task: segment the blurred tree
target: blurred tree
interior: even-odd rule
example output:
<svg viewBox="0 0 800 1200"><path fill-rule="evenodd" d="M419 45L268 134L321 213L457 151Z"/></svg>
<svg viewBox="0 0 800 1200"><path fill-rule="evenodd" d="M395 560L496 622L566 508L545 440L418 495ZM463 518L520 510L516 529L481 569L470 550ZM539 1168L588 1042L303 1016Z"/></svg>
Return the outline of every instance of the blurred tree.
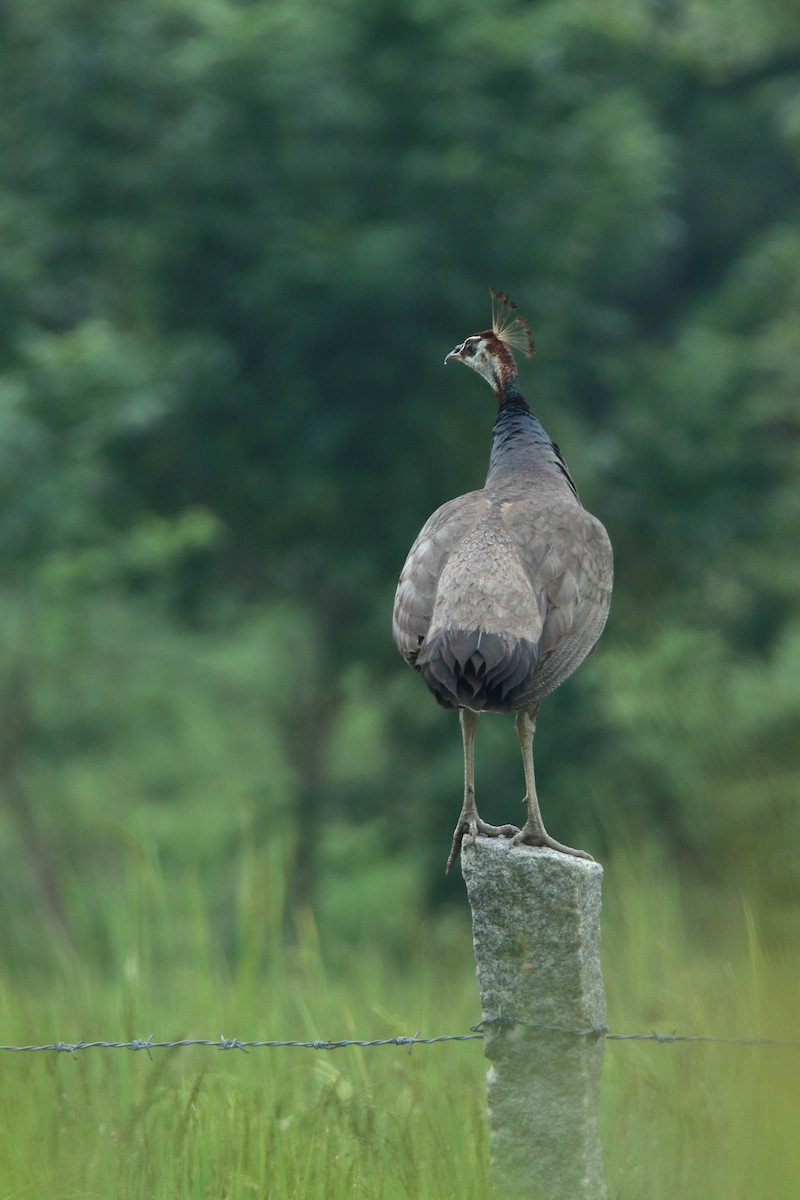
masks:
<svg viewBox="0 0 800 1200"><path fill-rule="evenodd" d="M486 285L507 287L531 319L540 350L524 377L535 410L562 446L593 510L604 516L617 550L618 582L607 642L642 666L638 683L603 651L542 723L541 767L547 793L575 796L574 819L617 803L628 757L589 793L572 770L602 760L602 745L628 746L633 771L642 707L627 702L668 672L664 647L693 646L713 629L711 656L688 653L689 688L711 697L718 659L757 673L778 662L796 627L800 585L791 540L799 505L796 317L800 276L800 33L789 6L664 3L509 0L491 12L475 0L334 0L106 2L5 0L0 9L1 226L8 251L0 265L0 541L10 590L25 598L55 577L72 580L69 605L101 585L129 593L148 588L194 625L224 627L239 607L291 604L305 633L297 669L275 701L300 779L295 825L311 829L350 815L386 821L402 801L410 825L430 822L446 838L458 785L454 730L442 715L413 711L416 681L399 677L386 626L394 577L420 521L443 499L482 481L493 414L465 377L441 369L444 351L487 321ZM710 827L721 837L730 822L712 781L723 777L699 730L692 745L665 738L637 799L657 826L681 811L688 777L663 771L665 761L700 755ZM383 712L361 735L379 749L348 773L336 745L378 688ZM505 739L489 733L486 778L512 790ZM795 701L784 692L773 716L776 745ZM725 771L737 775L745 747L732 745ZM304 879L316 872L316 840L310 836Z"/></svg>

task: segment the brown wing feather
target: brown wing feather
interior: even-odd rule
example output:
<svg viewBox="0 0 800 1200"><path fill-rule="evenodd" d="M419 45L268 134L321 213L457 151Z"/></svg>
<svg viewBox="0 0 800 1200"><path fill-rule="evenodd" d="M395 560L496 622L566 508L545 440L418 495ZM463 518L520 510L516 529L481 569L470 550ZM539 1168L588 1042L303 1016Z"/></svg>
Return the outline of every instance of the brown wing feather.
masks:
<svg viewBox="0 0 800 1200"><path fill-rule="evenodd" d="M407 662L413 666L430 625L440 577L450 554L477 526L488 510L490 503L482 490L470 493L447 502L434 512L423 527L411 548L400 576L394 602L393 629L395 643Z"/></svg>
<svg viewBox="0 0 800 1200"><path fill-rule="evenodd" d="M502 503L503 518L518 550L521 562L540 605L543 625L532 698L540 698L553 690L574 671L593 649L604 627L609 608L613 569L611 546L604 527L576 501L562 493L550 499L539 497L535 506L528 495Z"/></svg>

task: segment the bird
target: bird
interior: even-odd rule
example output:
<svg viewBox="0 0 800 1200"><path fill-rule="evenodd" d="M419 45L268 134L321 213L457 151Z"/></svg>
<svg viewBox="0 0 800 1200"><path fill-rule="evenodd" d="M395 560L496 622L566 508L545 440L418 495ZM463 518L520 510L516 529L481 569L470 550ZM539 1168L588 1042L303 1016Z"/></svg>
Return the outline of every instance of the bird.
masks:
<svg viewBox="0 0 800 1200"><path fill-rule="evenodd" d="M507 837L512 844L542 847L587 860L592 855L554 840L543 826L534 777L533 742L540 701L559 687L594 650L608 618L613 578L613 553L604 525L582 506L574 481L557 444L550 438L522 395L514 349L530 357L535 349L529 325L507 294L491 288L492 327L468 337L446 355L444 363L461 362L488 382L498 403L485 486L445 502L426 521L408 553L395 593L392 636L404 659L420 675L441 706L458 710L463 741L464 797L446 867L450 871L467 836ZM527 817L521 828L514 824L490 825L478 815L474 782L474 744L479 715L485 712L514 714L525 779Z"/></svg>

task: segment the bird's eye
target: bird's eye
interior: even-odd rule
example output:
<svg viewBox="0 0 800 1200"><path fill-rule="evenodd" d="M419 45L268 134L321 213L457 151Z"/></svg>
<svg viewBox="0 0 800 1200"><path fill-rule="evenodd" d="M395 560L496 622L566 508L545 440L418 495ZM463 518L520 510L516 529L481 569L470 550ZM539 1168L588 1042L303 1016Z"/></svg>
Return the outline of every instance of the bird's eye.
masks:
<svg viewBox="0 0 800 1200"><path fill-rule="evenodd" d="M472 342L467 342L464 347L464 351L466 355L471 357L475 355L476 351L476 344Z"/></svg>

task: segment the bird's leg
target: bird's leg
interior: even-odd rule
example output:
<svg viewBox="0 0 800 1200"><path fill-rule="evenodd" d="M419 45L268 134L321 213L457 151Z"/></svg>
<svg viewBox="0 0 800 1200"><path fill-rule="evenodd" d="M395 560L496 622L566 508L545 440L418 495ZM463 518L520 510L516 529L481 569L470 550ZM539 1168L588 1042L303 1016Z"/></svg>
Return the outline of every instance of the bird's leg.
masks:
<svg viewBox="0 0 800 1200"><path fill-rule="evenodd" d="M513 840L513 844L524 844L536 846L545 846L557 851L580 858L594 860L587 852L566 846L553 839L545 830L538 803L535 784L533 756L533 743L538 707L538 702L530 708L517 713L515 726L522 754L526 786L526 802L528 814L526 823Z"/></svg>
<svg viewBox="0 0 800 1200"><path fill-rule="evenodd" d="M466 834L474 838L478 835L511 837L519 833L518 827L511 825L493 826L483 821L478 814L475 798L474 777L474 742L479 714L468 709L460 709L459 713L463 740L465 784L463 806L454 832L451 850L446 867L446 873L450 871L459 853L463 839Z"/></svg>

